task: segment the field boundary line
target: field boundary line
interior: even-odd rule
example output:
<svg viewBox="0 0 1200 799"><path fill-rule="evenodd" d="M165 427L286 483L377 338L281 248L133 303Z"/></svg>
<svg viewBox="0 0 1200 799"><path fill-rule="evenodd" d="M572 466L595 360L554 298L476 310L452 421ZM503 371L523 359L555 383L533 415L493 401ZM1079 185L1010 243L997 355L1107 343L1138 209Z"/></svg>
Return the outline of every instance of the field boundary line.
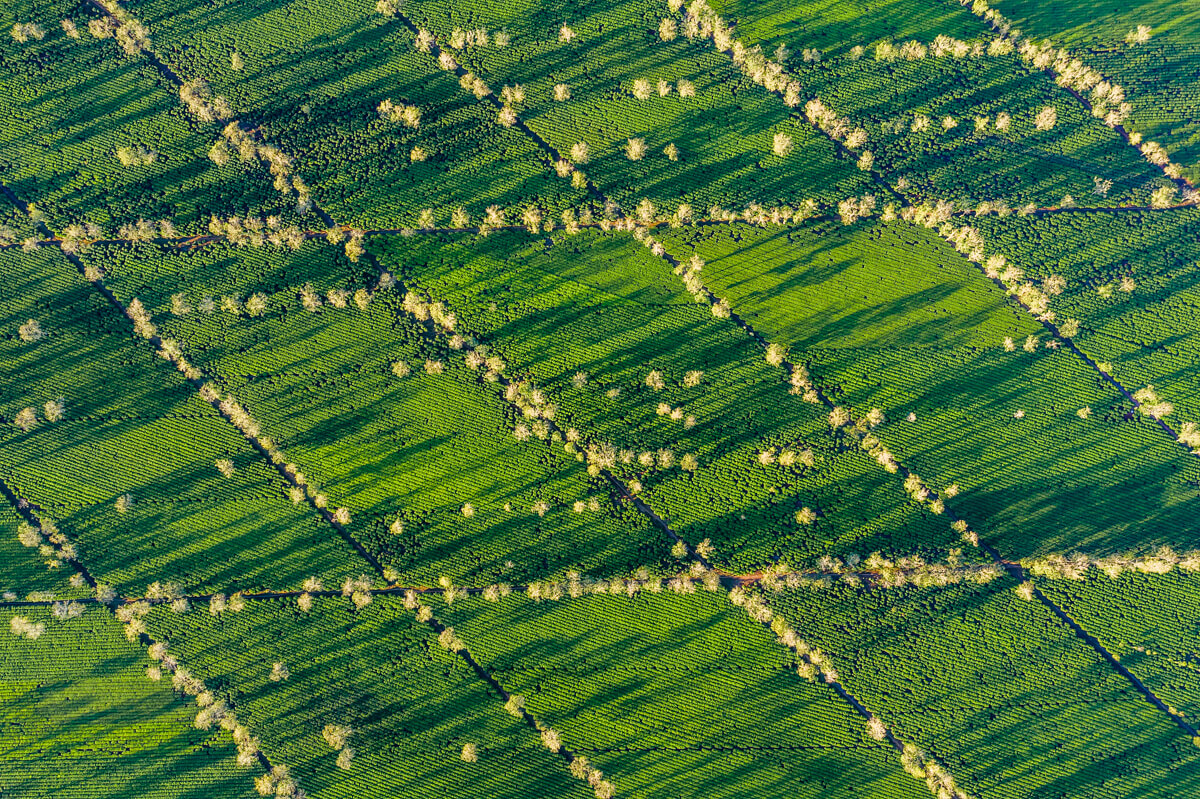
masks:
<svg viewBox="0 0 1200 799"><path fill-rule="evenodd" d="M37 249L54 247L73 252L84 252L92 246L151 244L175 247L183 252L214 244L227 243L235 246L280 251L291 249L287 244L270 244L256 245L235 241L228 234L209 234L172 237L72 239L55 236L0 245L0 251L19 250L29 252ZM1042 216L1064 214L1119 214L1129 212L1150 213L1171 212L1200 206L1199 199L1165 206L1142 205L1092 206L1046 206L1005 214L992 210L982 211L966 208L952 210L948 216L956 218L988 216ZM361 229L339 226L335 228L345 234L358 233L366 237L445 235L529 231L525 224L507 224L502 226L433 227ZM679 228L744 225L750 227L790 230L802 229L808 223L832 222L841 219L836 213L810 215L799 221L779 222L771 221L761 222L749 221L741 214L729 218L697 217L679 224ZM544 223L538 233L565 232L571 235L580 230L613 231L620 220L606 220L602 222L578 222L570 227L557 223ZM328 240L328 230L300 230L303 241ZM638 223L642 228L653 229L677 226L661 215L652 221ZM883 216L878 211L859 215L859 219L874 219ZM920 209L922 205L905 205L897 213L910 209Z"/></svg>

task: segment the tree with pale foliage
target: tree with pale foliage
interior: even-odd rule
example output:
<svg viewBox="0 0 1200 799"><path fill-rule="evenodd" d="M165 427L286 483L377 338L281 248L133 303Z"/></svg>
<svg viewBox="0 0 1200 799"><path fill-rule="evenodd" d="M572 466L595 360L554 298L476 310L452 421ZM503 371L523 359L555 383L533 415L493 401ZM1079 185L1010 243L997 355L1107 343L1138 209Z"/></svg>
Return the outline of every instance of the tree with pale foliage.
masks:
<svg viewBox="0 0 1200 799"><path fill-rule="evenodd" d="M1125 41L1130 47L1146 43L1151 39L1151 29L1150 25L1140 24L1128 32L1125 37Z"/></svg>
<svg viewBox="0 0 1200 799"><path fill-rule="evenodd" d="M327 724L322 731L322 736L327 744L334 749L343 749L347 744L349 736L353 734L353 730L350 726L333 724Z"/></svg>
<svg viewBox="0 0 1200 799"><path fill-rule="evenodd" d="M776 156L785 157L793 151L793 141L791 137L785 133L781 132L774 133L772 144L772 151Z"/></svg>
<svg viewBox="0 0 1200 799"><path fill-rule="evenodd" d="M517 694L512 694L506 701L504 708L510 715L518 718L522 718L525 706L525 698Z"/></svg>
<svg viewBox="0 0 1200 799"><path fill-rule="evenodd" d="M17 412L13 420L14 425L23 432L30 432L38 423L36 413L32 407L27 407Z"/></svg>
<svg viewBox="0 0 1200 799"><path fill-rule="evenodd" d="M558 35L559 42L566 44L572 42L576 37L576 33L569 27L565 23L560 27Z"/></svg>
<svg viewBox="0 0 1200 799"><path fill-rule="evenodd" d="M633 161L639 161L645 156L646 150L646 145L644 139L640 138L629 138L626 145L625 150L628 160Z"/></svg>
<svg viewBox="0 0 1200 799"><path fill-rule="evenodd" d="M42 40L45 36L45 31L38 23L14 23L11 32L12 38L19 43L25 43L31 40Z"/></svg>
<svg viewBox="0 0 1200 799"><path fill-rule="evenodd" d="M478 760L478 752L476 744L472 743L466 743L462 748L460 756L463 761L469 763L476 763Z"/></svg>
<svg viewBox="0 0 1200 799"><path fill-rule="evenodd" d="M1133 398L1139 405L1139 410L1143 415L1158 419L1162 419L1173 412L1173 405L1159 398L1151 384L1133 393Z"/></svg>
<svg viewBox="0 0 1200 799"><path fill-rule="evenodd" d="M44 338L46 334L38 321L33 319L28 319L25 323L19 326L18 333L20 340L25 343L31 343L36 342Z"/></svg>
<svg viewBox="0 0 1200 799"><path fill-rule="evenodd" d="M651 92L649 81L642 78L633 80L631 92L636 99L643 101L649 99Z"/></svg>
<svg viewBox="0 0 1200 799"><path fill-rule="evenodd" d="M1057 123L1058 117L1056 107L1052 106L1044 106L1037 114L1034 121L1037 131L1047 131L1053 129Z"/></svg>
<svg viewBox="0 0 1200 799"><path fill-rule="evenodd" d="M41 636L45 630L45 623L33 622L27 618L22 616L14 616L10 621L10 631L15 635L31 640L35 640Z"/></svg>

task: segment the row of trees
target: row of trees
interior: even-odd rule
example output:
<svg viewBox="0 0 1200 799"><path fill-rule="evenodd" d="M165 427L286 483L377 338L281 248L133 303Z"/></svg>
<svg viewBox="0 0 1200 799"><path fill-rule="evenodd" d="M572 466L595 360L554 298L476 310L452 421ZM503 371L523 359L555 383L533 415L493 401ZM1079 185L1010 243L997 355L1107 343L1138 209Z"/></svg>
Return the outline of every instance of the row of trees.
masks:
<svg viewBox="0 0 1200 799"><path fill-rule="evenodd" d="M23 432L27 433L34 429L39 423L37 412L33 407L25 407L16 413L13 419L13 424ZM65 416L65 399L61 397L56 399L45 402L42 409L44 420L51 423L61 421Z"/></svg>
<svg viewBox="0 0 1200 799"><path fill-rule="evenodd" d="M640 78L633 81L630 93L638 100L647 100L655 94L660 97L666 97L671 95L673 88L670 82L663 80L659 80L652 86L648 79ZM681 98L690 98L696 96L695 85L688 79L679 79L676 83L674 89Z"/></svg>
<svg viewBox="0 0 1200 799"><path fill-rule="evenodd" d="M1084 580L1093 568L1113 579L1127 573L1154 574L1167 574L1177 570L1191 574L1200 573L1200 551L1193 550L1179 554L1167 546L1160 546L1143 555L1115 554L1098 557L1079 552L1064 555L1056 554L1023 560L1022 565L1035 576L1059 580Z"/></svg>

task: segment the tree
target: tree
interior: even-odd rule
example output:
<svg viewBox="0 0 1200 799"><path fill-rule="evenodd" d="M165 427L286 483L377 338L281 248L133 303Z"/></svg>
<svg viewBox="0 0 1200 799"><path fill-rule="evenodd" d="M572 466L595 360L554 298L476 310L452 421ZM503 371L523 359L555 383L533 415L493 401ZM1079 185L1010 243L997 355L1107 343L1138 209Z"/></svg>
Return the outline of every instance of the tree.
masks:
<svg viewBox="0 0 1200 799"><path fill-rule="evenodd" d="M12 38L19 43L25 43L32 39L41 41L45 36L45 31L38 23L14 23L11 32Z"/></svg>
<svg viewBox="0 0 1200 799"><path fill-rule="evenodd" d="M674 40L678 34L678 27L676 21L671 18L663 18L660 23L658 30L660 40L666 42Z"/></svg>
<svg viewBox="0 0 1200 799"><path fill-rule="evenodd" d="M1131 47L1148 42L1151 38L1151 29L1150 25L1140 24L1126 34L1125 41Z"/></svg>
<svg viewBox="0 0 1200 799"><path fill-rule="evenodd" d="M1139 411L1144 415L1157 419L1161 419L1169 415L1173 410L1172 404L1161 400L1156 393L1152 385L1147 386L1133 393L1133 398L1139 405Z"/></svg>
<svg viewBox="0 0 1200 799"><path fill-rule="evenodd" d="M505 85L501 91L501 99L505 104L515 106L524 104L526 99L526 94L522 85L518 84L510 85Z"/></svg>
<svg viewBox="0 0 1200 799"><path fill-rule="evenodd" d="M32 407L27 407L17 412L13 421L18 428L24 432L30 432L38 423L36 413Z"/></svg>
<svg viewBox="0 0 1200 799"><path fill-rule="evenodd" d="M351 747L347 746L340 751L336 760L337 767L344 770L348 770L351 766L354 755L354 751Z"/></svg>
<svg viewBox="0 0 1200 799"><path fill-rule="evenodd" d="M558 732L549 728L541 730L540 736L544 746L552 752L557 753L562 749L561 737Z"/></svg>
<svg viewBox="0 0 1200 799"><path fill-rule="evenodd" d="M525 700L523 696L516 694L512 694L506 701L504 708L508 713L518 718L522 718L525 706Z"/></svg>
<svg viewBox="0 0 1200 799"><path fill-rule="evenodd" d="M566 44L572 42L576 37L576 33L564 23L559 30L559 42Z"/></svg>
<svg viewBox="0 0 1200 799"><path fill-rule="evenodd" d="M20 616L14 616L10 621L10 629L13 634L31 640L35 640L41 636L45 630L45 623L36 622L31 622L28 618Z"/></svg>
<svg viewBox="0 0 1200 799"><path fill-rule="evenodd" d="M1035 118L1035 126L1038 131L1047 131L1052 129L1057 123L1057 109L1053 106L1044 106L1038 113Z"/></svg>
<svg viewBox="0 0 1200 799"><path fill-rule="evenodd" d="M570 88L567 84L559 83L553 87L553 99L558 102L564 102L572 98Z"/></svg>
<svg viewBox="0 0 1200 799"><path fill-rule="evenodd" d="M460 757L465 762L470 763L474 763L478 761L478 753L476 744L472 743L466 743L462 748Z"/></svg>
<svg viewBox="0 0 1200 799"><path fill-rule="evenodd" d="M631 92L636 99L643 101L649 99L651 92L649 81L642 78L638 78L633 81Z"/></svg>
<svg viewBox="0 0 1200 799"><path fill-rule="evenodd" d="M31 343L36 342L44 338L46 334L38 321L33 319L28 319L25 323L19 326L18 331L20 340L25 343Z"/></svg>
<svg viewBox="0 0 1200 799"><path fill-rule="evenodd" d="M327 744L334 749L341 749L346 746L349 736L354 733L352 728L344 725L328 724L323 728L322 735Z"/></svg>
<svg viewBox="0 0 1200 799"><path fill-rule="evenodd" d="M775 155L780 157L784 157L790 154L793 149L793 142L790 136L782 132L778 132L773 135L772 150Z"/></svg>
<svg viewBox="0 0 1200 799"><path fill-rule="evenodd" d="M586 142L580 141L571 147L570 153L572 161L578 164L587 164L589 157L589 148Z"/></svg>

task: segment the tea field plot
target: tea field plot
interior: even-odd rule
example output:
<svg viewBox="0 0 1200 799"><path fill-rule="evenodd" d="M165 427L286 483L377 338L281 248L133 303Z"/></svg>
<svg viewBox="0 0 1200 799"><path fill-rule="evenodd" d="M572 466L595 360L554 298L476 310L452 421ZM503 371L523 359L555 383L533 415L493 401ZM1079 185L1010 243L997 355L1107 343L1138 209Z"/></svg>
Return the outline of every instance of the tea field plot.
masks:
<svg viewBox="0 0 1200 799"><path fill-rule="evenodd" d="M643 594L635 598L593 596L540 605L515 596L493 605L472 597L438 614L458 632L479 662L506 691L523 696L532 715L561 734L565 746L601 769L621 796L735 796L749 789L762 796L918 796L926 793L925 786L902 772L892 748L867 736L865 722L826 685L812 685L796 675L793 659L764 629L740 615L732 615L725 597L703 593L695 595Z"/></svg>
<svg viewBox="0 0 1200 799"><path fill-rule="evenodd" d="M1153 707L1040 603L1019 599L1007 579L985 587L956 587L873 592L800 590L767 596L768 603L792 623L809 644L828 651L847 688L902 737L918 744L944 762L967 794L980 797L1174 795L1200 780L1190 749L1193 743L1165 715Z"/></svg>
<svg viewBox="0 0 1200 799"><path fill-rule="evenodd" d="M317 599L310 613L301 613L293 600L251 601L245 611L216 618L204 613L179 617L164 609L147 619L151 634L164 642L185 667L237 710L238 718L261 739L262 752L274 763L287 764L295 781L312 797L424 795L475 797L590 797L586 784L573 779L562 760L541 745L537 732L503 711L504 700L461 660L438 645L437 636L396 598L382 597L356 612L348 599ZM339 753L322 736L327 724L349 727L353 759L345 770L336 766ZM269 679L275 662L285 663L291 675L284 681ZM477 762L466 762L461 753L469 743L477 749Z"/></svg>
<svg viewBox="0 0 1200 799"><path fill-rule="evenodd" d="M199 233L209 214L286 213L288 209L264 169L239 165L220 170L207 156L220 134L220 125L195 121L183 108L176 89L141 55L126 55L113 39L98 39L86 32L88 23L101 17L97 7L81 0L57 0L51 3L19 3L9 13L19 23L41 25L46 38L19 42L7 33L0 42L0 114L5 120L0 137L0 167L4 169L3 183L26 202L35 203L51 230L61 234L69 225L88 223L100 226L103 238L116 236L121 226L144 220L169 220L181 233ZM67 36L60 24L66 18L83 31L78 39Z"/></svg>
<svg viewBox="0 0 1200 799"><path fill-rule="evenodd" d="M1195 603L1196 578L1182 574L1161 575L1130 573L1113 578L1098 572L1081 581L1041 579L1037 584L1082 624L1087 625L1126 666L1173 708L1194 724L1200 716L1200 675L1197 671L1195 638L1200 615Z"/></svg>
<svg viewBox="0 0 1200 799"><path fill-rule="evenodd" d="M1164 145L1173 160L1184 166L1186 175L1194 181L1197 176L1196 164L1200 151L1197 146L1196 108L1200 100L1193 77L1200 62L1200 49L1196 38L1200 29L1193 9L1163 0L1132 5L1109 0L1082 2L1078 0L1052 0L1046 3L1029 0L1006 0L995 6L1028 36L1048 40L1075 55L1124 88L1132 110L1126 127ZM1127 39L1140 26L1148 27L1146 41Z"/></svg>
<svg viewBox="0 0 1200 799"><path fill-rule="evenodd" d="M155 49L167 64L186 78L204 78L267 139L295 159L295 170L310 184L315 202L341 223L372 228L417 227L421 210L434 209L439 224L448 224L452 210L461 206L478 221L487 206L516 207L537 206L554 219L566 206L579 204L587 195L556 175L551 161L528 137L499 123L496 108L459 87L456 75L439 70L436 57L416 50L414 34L400 23L379 14L367 0L292 0L253 5L225 4L215 10L207 3L154 0L131 4L156 32ZM421 111L416 125L382 118L377 108L386 100ZM235 158L222 172L238 169ZM235 53L241 67L231 68Z"/></svg>
<svg viewBox="0 0 1200 799"><path fill-rule="evenodd" d="M1080 331L1073 341L1095 360L1111 365L1111 373L1133 391L1151 384L1159 395L1176 407L1165 418L1178 429L1182 423L1200 421L1200 406L1195 399L1199 384L1194 367L1199 342L1200 320L1196 312L1195 268L1200 252L1200 215L1193 209L1180 209L1171 213L1067 214L1034 219L987 220L980 229L1035 280L1043 281L1053 273L1066 279L1062 294L1051 301L1057 315L1080 320Z"/></svg>
<svg viewBox="0 0 1200 799"><path fill-rule="evenodd" d="M1069 195L1081 205L1101 201L1093 195L1095 177L1112 181L1107 202L1147 202L1152 188L1163 181L1161 173L1044 72L1027 66L1014 54L985 54L996 34L964 8L953 2L922 3L915 0L877 3L847 19L846 7L826 2L790 4L739 2L712 4L734 23L747 46L757 45L770 55L782 45L790 53L783 63L807 91L867 132L876 167L893 184L903 177L910 187L900 189L912 202L945 198L971 207L985 201L1053 206ZM876 58L878 46L889 43L898 48L911 41L928 50L919 57ZM966 55L935 54L931 47L938 36L950 37L969 47ZM1047 107L1055 109L1056 123L1047 131L1036 127L1037 114ZM805 51L819 52L819 60L805 60ZM1008 125L996 125L1003 114L1011 119Z"/></svg>
<svg viewBox="0 0 1200 799"><path fill-rule="evenodd" d="M714 204L739 210L751 202L797 206L809 199L828 204L869 189L868 176L856 169L854 159L841 153L778 100L743 76L726 55L681 37L663 42L655 30L669 13L665 3L630 0L587 3L564 14L561 23L542 15L539 3L451 3L422 0L404 7L418 25L429 30L460 60L499 93L504 86L522 86L526 100L515 106L521 119L565 157L571 157L601 190L629 211L644 197L673 212L681 201L703 214ZM453 31L479 28L507 32L512 40L506 47L453 45ZM776 133L790 138L790 153L773 152ZM628 150L631 139L643 142L646 153L632 160ZM556 85L568 88L570 99L555 99ZM583 159L571 150L580 143L587 145ZM635 93L637 81L645 82L645 97ZM560 25L570 28L569 40L562 40ZM678 153L672 157L664 151L672 145Z"/></svg>
<svg viewBox="0 0 1200 799"><path fill-rule="evenodd" d="M329 303L330 292L375 289L380 277L323 242L313 242L294 255L211 247L179 255L146 246L132 250L115 248L103 260L110 268L109 285L127 302L137 295L155 315L163 334L178 340L197 366L247 409L274 441L329 498L330 506L349 509L349 531L384 564L419 584L434 584L441 575L479 585L500 580L522 582L576 569L616 573L659 564L667 554L663 539L643 518L615 502L609 484L591 476L561 441L516 439L517 411L503 401L503 388L467 368L462 354L402 310L402 293L392 288L374 291L364 311L351 298ZM237 313L219 309L172 314L175 294L197 309L205 298L241 298ZM261 316L246 311L246 300L257 293L267 299ZM301 294L307 285L322 304L306 311ZM99 249L86 256L100 262Z"/></svg>

